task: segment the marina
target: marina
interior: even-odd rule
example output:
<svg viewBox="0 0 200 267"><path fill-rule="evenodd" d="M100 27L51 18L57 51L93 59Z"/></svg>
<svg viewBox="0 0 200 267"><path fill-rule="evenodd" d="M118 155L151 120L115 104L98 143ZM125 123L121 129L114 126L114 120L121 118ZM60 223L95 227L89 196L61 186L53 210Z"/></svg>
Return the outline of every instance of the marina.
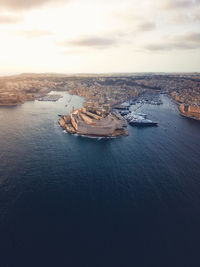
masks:
<svg viewBox="0 0 200 267"><path fill-rule="evenodd" d="M163 104L162 100L160 99L159 95L154 95L154 99L155 98L153 102L151 101L152 97L151 95L147 95L145 96L139 97L138 99L129 101L130 102L125 102L120 105L116 106L114 110L115 115L118 114L120 114L127 122L129 124L132 126L158 126L158 122L157 121L153 121L147 118L148 116L147 114L138 112L136 111L139 109L145 104L155 105L159 105ZM131 107L132 107L134 104L135 108L133 111Z"/></svg>
<svg viewBox="0 0 200 267"><path fill-rule="evenodd" d="M59 99L63 97L61 95L49 94L45 96L38 99L38 101L48 101L55 102L59 100Z"/></svg>
<svg viewBox="0 0 200 267"><path fill-rule="evenodd" d="M125 116L125 118L130 125L137 126L157 126L158 124L158 122L153 121L149 119L147 119L147 114L146 114L131 112L131 113Z"/></svg>

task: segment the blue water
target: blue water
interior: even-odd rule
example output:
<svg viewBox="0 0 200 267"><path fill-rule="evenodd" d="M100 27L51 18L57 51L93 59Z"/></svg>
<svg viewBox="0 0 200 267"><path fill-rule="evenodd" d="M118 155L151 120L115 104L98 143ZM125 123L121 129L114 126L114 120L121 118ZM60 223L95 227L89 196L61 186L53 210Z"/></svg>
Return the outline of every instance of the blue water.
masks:
<svg viewBox="0 0 200 267"><path fill-rule="evenodd" d="M0 267L37 266L118 267L141 267L145 266L160 267L170 266L187 267L200 266L200 123L180 116L177 111L175 106L166 96L162 96L163 106L156 106L144 105L138 111L147 113L151 119L159 121L159 127L142 128L128 127L129 136L106 140L92 139L68 135L59 127L57 114L69 113L73 106L79 108L84 100L74 95L66 108L65 105L71 97L67 93L62 93L64 97L57 102L28 102L21 106L0 108Z"/></svg>

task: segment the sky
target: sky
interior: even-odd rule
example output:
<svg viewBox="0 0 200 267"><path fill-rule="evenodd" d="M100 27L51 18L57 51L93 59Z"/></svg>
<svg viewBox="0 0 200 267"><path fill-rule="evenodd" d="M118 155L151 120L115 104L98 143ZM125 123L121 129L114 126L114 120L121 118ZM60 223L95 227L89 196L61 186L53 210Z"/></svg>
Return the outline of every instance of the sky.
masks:
<svg viewBox="0 0 200 267"><path fill-rule="evenodd" d="M6 74L30 72L82 73L134 72L200 72L200 0L74 0L0 0L0 74Z"/></svg>

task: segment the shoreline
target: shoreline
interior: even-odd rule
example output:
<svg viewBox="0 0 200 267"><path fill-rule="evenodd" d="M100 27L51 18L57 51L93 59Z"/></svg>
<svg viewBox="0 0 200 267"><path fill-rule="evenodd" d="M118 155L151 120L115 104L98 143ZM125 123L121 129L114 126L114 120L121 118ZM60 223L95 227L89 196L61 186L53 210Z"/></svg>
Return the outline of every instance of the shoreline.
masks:
<svg viewBox="0 0 200 267"><path fill-rule="evenodd" d="M168 94L166 95L172 100L175 105L176 103L177 108L176 106L176 109L180 116L193 120L198 121L200 121L200 118L193 117L183 113L182 111L181 113L180 107L180 103L175 100Z"/></svg>
<svg viewBox="0 0 200 267"><path fill-rule="evenodd" d="M0 104L0 107L13 107L11 106L15 107L23 104L26 102L21 102L23 103L19 103L11 104L12 103L8 104Z"/></svg>
<svg viewBox="0 0 200 267"><path fill-rule="evenodd" d="M199 121L200 121L200 118L193 117L183 113L180 111L179 110L179 114L184 117L192 120Z"/></svg>
<svg viewBox="0 0 200 267"><path fill-rule="evenodd" d="M115 139L119 136L109 136L111 137L107 136L100 136L90 135L86 135L75 133L74 134L70 133L65 130L63 130L64 133L72 135L78 137L86 138L91 139L98 139L96 140L100 139L98 140L105 139Z"/></svg>

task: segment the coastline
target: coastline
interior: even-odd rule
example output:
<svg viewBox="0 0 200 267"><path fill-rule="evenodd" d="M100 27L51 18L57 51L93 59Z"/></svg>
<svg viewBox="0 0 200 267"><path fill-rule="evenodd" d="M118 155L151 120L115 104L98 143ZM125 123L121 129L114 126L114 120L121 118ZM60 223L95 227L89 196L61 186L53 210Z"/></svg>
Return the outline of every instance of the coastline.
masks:
<svg viewBox="0 0 200 267"><path fill-rule="evenodd" d="M198 121L200 121L200 118L198 118L188 115L184 113L180 110L180 103L175 100L168 94L167 95L169 98L170 99L172 100L175 105L176 103L177 108L178 109L176 109L180 116L182 116L186 118Z"/></svg>
<svg viewBox="0 0 200 267"><path fill-rule="evenodd" d="M179 114L182 116L187 118L190 119L198 121L200 121L200 118L193 117L183 113L178 109L179 110Z"/></svg>
<svg viewBox="0 0 200 267"><path fill-rule="evenodd" d="M109 136L111 137L107 136L96 136L92 135L94 136L90 135L83 135L75 133L73 134L68 133L66 130L63 130L64 133L72 135L77 137L86 138L99 140L104 139L104 140L107 139L115 139L118 137L116 136Z"/></svg>
<svg viewBox="0 0 200 267"><path fill-rule="evenodd" d="M0 107L9 107L13 106L14 107L24 104L26 102L21 102L23 103L17 103L13 104L9 103L10 104L4 104L0 103Z"/></svg>

